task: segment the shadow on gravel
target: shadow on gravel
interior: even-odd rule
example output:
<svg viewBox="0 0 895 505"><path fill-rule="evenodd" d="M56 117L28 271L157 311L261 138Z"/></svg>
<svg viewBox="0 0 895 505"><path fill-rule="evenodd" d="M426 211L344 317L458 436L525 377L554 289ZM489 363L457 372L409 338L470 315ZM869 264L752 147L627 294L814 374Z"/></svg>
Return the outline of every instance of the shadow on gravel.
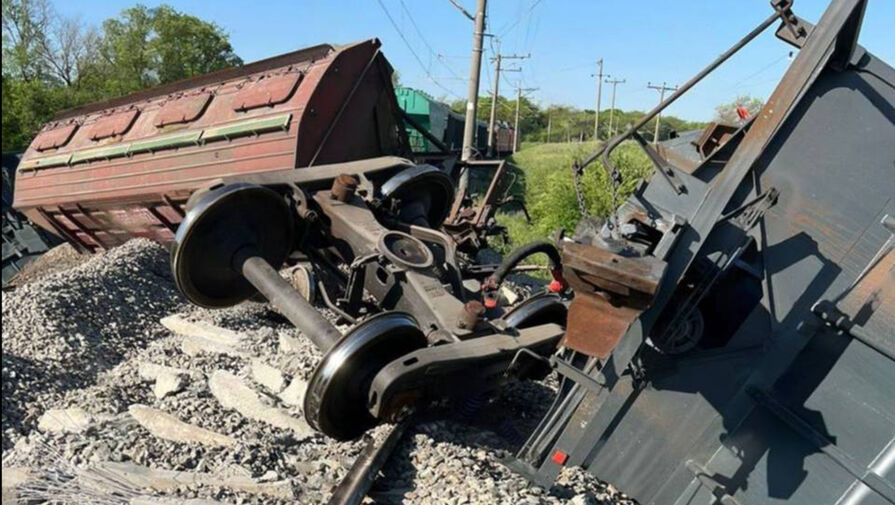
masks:
<svg viewBox="0 0 895 505"><path fill-rule="evenodd" d="M2 423L3 427L2 446L3 453L12 448L13 443L10 439L8 430L13 430L19 435L27 434L27 427L35 425L41 412L28 408L39 392L48 390L54 383L69 383L73 381L74 375L71 370L67 370L59 367L48 367L32 360L4 352L2 356Z"/></svg>
<svg viewBox="0 0 895 505"><path fill-rule="evenodd" d="M442 464L450 465L456 461L467 469L475 468L477 478L489 476L497 483L505 480L509 472L493 456L501 457L515 453L546 412L555 395L555 390L539 382L525 382L507 385L497 396L470 398L433 409L408 430L382 471L383 476L375 482L370 494L377 504L404 503L405 495L416 490L421 477L425 482L426 474ZM549 493L562 498L574 496L574 491L557 488Z"/></svg>
<svg viewBox="0 0 895 505"><path fill-rule="evenodd" d="M170 270L167 251L159 245L140 238L92 257L75 268L53 274L36 282L24 285L3 296L3 438L2 443L4 452L15 442L10 437L31 431L45 410L59 406L68 392L95 384L103 373L111 369L165 333L158 320L183 306L184 301L174 285Z"/></svg>

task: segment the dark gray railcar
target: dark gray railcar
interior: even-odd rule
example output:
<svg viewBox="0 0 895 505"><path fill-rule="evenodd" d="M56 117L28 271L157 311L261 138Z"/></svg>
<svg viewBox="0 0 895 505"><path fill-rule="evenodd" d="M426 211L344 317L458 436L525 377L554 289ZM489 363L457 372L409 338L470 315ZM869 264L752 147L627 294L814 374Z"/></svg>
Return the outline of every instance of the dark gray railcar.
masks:
<svg viewBox="0 0 895 505"><path fill-rule="evenodd" d="M668 231L649 254L668 262L668 269L653 303L637 318L608 357L562 354L552 362L566 378L561 394L548 415L510 465L537 483L549 486L562 466L580 465L645 504L669 505L789 503L806 504L895 504L895 219L895 71L855 43L867 2L855 0L834 0L816 27L779 10L781 2L773 2L784 22L777 34L802 49L762 112L690 176L672 167L670 177L654 176L628 203L651 215L678 217L678 232ZM696 309L702 331L695 346L681 354L663 350L661 336L673 331L674 314ZM669 180L687 185L687 192L674 192Z"/></svg>

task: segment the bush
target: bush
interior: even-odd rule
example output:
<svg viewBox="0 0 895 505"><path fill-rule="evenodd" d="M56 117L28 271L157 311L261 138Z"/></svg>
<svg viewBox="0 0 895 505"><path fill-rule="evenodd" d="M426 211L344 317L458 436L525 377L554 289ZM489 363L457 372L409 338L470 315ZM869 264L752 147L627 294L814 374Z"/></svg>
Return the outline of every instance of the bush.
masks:
<svg viewBox="0 0 895 505"><path fill-rule="evenodd" d="M504 252L535 239L545 238L563 229L572 232L577 225L580 218L571 167L574 161L583 159L598 147L597 143L554 144L529 145L509 159L517 178L509 189L510 193L524 200L532 218L531 224L527 223L522 212L498 213L497 220L507 228L510 239L509 243L494 243L495 248ZM611 161L620 170L623 179L616 204L620 204L633 190L639 181L651 173L651 163L641 149L633 142L625 142L612 153ZM609 178L599 159L588 167L582 176L583 196L589 213L594 216L606 216L613 210Z"/></svg>

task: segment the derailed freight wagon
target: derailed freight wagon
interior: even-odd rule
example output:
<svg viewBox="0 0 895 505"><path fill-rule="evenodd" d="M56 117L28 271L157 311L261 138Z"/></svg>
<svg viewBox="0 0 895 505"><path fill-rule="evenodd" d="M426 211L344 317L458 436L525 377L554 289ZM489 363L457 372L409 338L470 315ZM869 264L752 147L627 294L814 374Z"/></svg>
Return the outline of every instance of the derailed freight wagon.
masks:
<svg viewBox="0 0 895 505"><path fill-rule="evenodd" d="M513 467L537 483L549 486L563 466L580 465L644 504L669 505L840 504L895 504L895 70L857 43L867 1L833 0L815 26L794 15L791 2L775 0L767 20L637 123L575 169L599 158L614 176L609 154L625 138L635 139L656 163L650 182L640 185L603 228L563 247L564 274L576 292L569 310L563 353L553 356L553 366L565 377L561 393L540 426L518 453ZM761 111L692 169L687 171L660 157L637 130L740 48L779 20L778 36L799 52Z"/></svg>
<svg viewBox="0 0 895 505"><path fill-rule="evenodd" d="M260 293L325 354L309 382L303 412L310 425L334 438L353 439L378 423L399 418L439 397L489 393L508 381L543 375L547 369L529 359L515 360L517 351L549 356L561 336L566 307L556 293L533 295L511 308L495 303L501 282L523 256L501 265L481 263L476 254L498 227L494 221L502 162L484 197L473 204L459 166L474 168L483 162L458 163L443 142L398 108L388 65L375 40L341 47L320 46L63 113L39 134L21 160L15 205L84 251L106 248L138 235L170 245L173 278L182 294L193 303L210 308L232 306ZM433 164L410 161L405 121L441 151ZM346 333L318 312L314 300L325 305L352 328ZM559 277L556 246L545 242L529 247L526 254L547 252Z"/></svg>
<svg viewBox="0 0 895 505"><path fill-rule="evenodd" d="M58 234L81 251L93 251L114 246L134 236L143 236L168 244L183 217L186 200L196 190L222 177L266 172L387 155L409 154L391 82L392 69L381 53L377 39L345 46L319 45L236 68L219 71L61 113L38 134L24 154L18 169L14 206L39 225Z"/></svg>

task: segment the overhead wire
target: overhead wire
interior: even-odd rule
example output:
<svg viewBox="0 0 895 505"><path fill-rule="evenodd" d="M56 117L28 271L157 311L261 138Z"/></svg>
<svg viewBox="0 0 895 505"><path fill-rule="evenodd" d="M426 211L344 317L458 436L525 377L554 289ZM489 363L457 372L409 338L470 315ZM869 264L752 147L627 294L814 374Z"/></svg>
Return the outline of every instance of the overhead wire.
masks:
<svg viewBox="0 0 895 505"><path fill-rule="evenodd" d="M439 82L431 73L411 44L386 7L382 0L376 0L383 11L386 15L392 26L395 30L424 72L427 77L439 88L458 99L463 99L463 98Z"/></svg>
<svg viewBox="0 0 895 505"><path fill-rule="evenodd" d="M467 81L468 79L462 77L443 59L439 53L435 51L426 39L416 22L413 16L405 4L404 0L400 0L400 5L410 21L419 38L427 48L431 56L442 63L442 64L454 78L458 80Z"/></svg>
<svg viewBox="0 0 895 505"><path fill-rule="evenodd" d="M534 0L529 8L526 12L519 16L507 27L500 30L498 37L502 37L508 33L520 23L522 19L526 15L531 13L537 6L542 0Z"/></svg>
<svg viewBox="0 0 895 505"><path fill-rule="evenodd" d="M735 88L741 87L742 84L754 78L768 70L776 65L785 58L792 57L792 51L791 51L781 56L767 64L762 67L761 68L736 82L729 87L728 90L732 90Z"/></svg>

